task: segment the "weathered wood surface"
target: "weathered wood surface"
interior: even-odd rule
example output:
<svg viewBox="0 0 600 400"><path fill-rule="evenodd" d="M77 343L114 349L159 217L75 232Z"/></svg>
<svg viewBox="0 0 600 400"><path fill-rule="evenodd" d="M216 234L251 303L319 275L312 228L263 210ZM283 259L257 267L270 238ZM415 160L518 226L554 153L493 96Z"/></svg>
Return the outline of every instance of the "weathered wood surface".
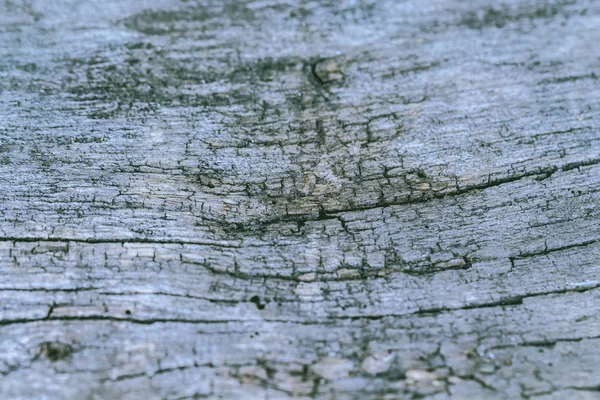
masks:
<svg viewBox="0 0 600 400"><path fill-rule="evenodd" d="M600 2L591 0L433 1L169 0L0 0L0 399L183 399L204 398L445 399L598 399L600 390Z"/></svg>

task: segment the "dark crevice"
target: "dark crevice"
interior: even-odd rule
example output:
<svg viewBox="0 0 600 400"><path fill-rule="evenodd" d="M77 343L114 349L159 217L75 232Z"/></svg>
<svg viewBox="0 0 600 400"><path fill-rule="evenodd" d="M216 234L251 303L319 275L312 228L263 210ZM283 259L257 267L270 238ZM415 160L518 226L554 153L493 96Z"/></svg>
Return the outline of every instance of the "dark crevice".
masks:
<svg viewBox="0 0 600 400"><path fill-rule="evenodd" d="M498 307L517 306L522 304L524 299L548 295L576 292L580 293L599 288L600 284L592 287L577 289L566 289L509 297L500 300L487 303L469 304L459 307L445 307L425 308L403 314L365 315L345 315L341 316L331 315L322 320L308 320L274 319L263 318L257 319L195 319L173 318L155 318L147 319L125 318L98 315L88 316L58 316L46 318L25 319L25 318L0 321L0 326L38 322L63 321L93 321L122 322L135 324L148 325L163 323L208 324L244 323L255 322L286 323L305 325L324 325L329 321L342 320L380 320L386 318L404 318L412 315L421 316L435 316L440 314L458 311Z"/></svg>
<svg viewBox="0 0 600 400"><path fill-rule="evenodd" d="M524 259L534 257L547 255L553 253L581 247L585 247L599 242L599 240L590 240L580 243L576 243L558 247L552 248L546 248L542 251L534 252L528 252L522 253L514 257L508 257L514 269L514 261L521 259Z"/></svg>
<svg viewBox="0 0 600 400"><path fill-rule="evenodd" d="M123 245L127 243L154 244L192 245L212 246L226 248L240 248L240 245L227 244L222 242L214 241L189 241L162 239L139 238L103 239L97 239L91 238L85 239L57 237L0 237L0 242L21 242L25 243L46 242L69 242L89 244L121 244Z"/></svg>
<svg viewBox="0 0 600 400"><path fill-rule="evenodd" d="M373 209L397 206L421 204L429 202L433 200L462 195L470 192L483 190L522 180L522 179L531 178L538 180L546 180L559 171L570 171L582 167L596 165L600 163L600 159L592 159L584 161L570 163L560 167L556 166L552 166L541 168L528 172L509 177L491 180L490 178L488 182L469 186L462 188L458 188L454 191L443 193L432 192L418 198L411 198L404 201L380 201L370 205L361 205L350 208L341 208L337 209L333 208L325 211L326 215L341 213L347 213L372 210ZM286 222L285 218L272 222ZM321 220L324 217L320 216Z"/></svg>
<svg viewBox="0 0 600 400"><path fill-rule="evenodd" d="M553 348L559 343L573 343L580 342L584 340L596 340L600 339L600 335L596 336L575 337L571 338L557 338L549 340L529 341L518 343L513 343L504 345L500 345L494 346L489 348L489 350L504 349L513 348L517 346L520 347L534 347L549 348Z"/></svg>

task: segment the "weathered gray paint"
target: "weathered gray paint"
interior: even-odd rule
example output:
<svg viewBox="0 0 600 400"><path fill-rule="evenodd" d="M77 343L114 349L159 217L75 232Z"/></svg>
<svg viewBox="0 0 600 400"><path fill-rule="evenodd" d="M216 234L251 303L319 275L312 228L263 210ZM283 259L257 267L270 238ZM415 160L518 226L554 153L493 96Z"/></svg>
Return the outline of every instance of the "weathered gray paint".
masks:
<svg viewBox="0 0 600 400"><path fill-rule="evenodd" d="M352 398L505 399L600 399L600 2L588 0L359 1L0 0L0 399Z"/></svg>

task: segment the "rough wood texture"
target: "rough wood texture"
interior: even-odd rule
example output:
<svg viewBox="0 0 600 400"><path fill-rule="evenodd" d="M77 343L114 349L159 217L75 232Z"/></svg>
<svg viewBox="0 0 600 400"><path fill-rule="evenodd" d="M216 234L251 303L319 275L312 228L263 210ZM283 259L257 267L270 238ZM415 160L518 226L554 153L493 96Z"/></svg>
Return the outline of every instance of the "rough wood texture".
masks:
<svg viewBox="0 0 600 400"><path fill-rule="evenodd" d="M402 1L206 0L0 0L0 399L192 399L201 398L436 399L600 399L600 2L591 0L406 0Z"/></svg>

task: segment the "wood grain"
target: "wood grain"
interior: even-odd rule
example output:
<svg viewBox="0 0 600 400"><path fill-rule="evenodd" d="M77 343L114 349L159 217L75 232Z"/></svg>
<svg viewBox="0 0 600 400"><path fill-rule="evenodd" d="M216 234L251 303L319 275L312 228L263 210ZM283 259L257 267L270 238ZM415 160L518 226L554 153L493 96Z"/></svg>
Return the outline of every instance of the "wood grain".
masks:
<svg viewBox="0 0 600 400"><path fill-rule="evenodd" d="M272 399L598 399L600 387L600 3L592 0L434 0L430 1L180 0L0 0L0 399L188 399L209 398Z"/></svg>

